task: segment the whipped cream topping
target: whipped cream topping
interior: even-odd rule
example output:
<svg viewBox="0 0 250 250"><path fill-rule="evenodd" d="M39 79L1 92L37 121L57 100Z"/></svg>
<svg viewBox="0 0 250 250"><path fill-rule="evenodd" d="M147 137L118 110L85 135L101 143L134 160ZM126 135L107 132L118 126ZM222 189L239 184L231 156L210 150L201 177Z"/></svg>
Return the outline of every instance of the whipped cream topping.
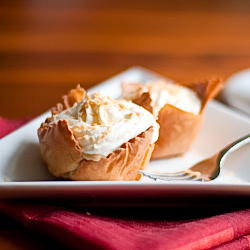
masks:
<svg viewBox="0 0 250 250"><path fill-rule="evenodd" d="M124 143L135 137L152 126L154 130L152 138L152 144L158 139L159 131L159 126L152 114L143 108L129 101L121 100L116 100L103 96L99 93L95 93L91 95L87 94L85 99L66 110L65 110L58 114L53 116L53 120L52 123L56 123L60 120L67 120L69 127L78 141L83 151L83 159L99 161L103 157L107 157L112 152L120 147Z"/></svg>
<svg viewBox="0 0 250 250"><path fill-rule="evenodd" d="M139 93L149 92L151 100L152 100L150 105L153 109L153 115L158 116L160 110L167 104L169 104L177 108L187 112L195 114L199 114L201 107L201 101L198 95L192 90L188 88L178 84L162 80L158 80L160 81L150 83L143 85L134 93L125 93L125 98L127 99L132 98L133 94L135 97Z"/></svg>

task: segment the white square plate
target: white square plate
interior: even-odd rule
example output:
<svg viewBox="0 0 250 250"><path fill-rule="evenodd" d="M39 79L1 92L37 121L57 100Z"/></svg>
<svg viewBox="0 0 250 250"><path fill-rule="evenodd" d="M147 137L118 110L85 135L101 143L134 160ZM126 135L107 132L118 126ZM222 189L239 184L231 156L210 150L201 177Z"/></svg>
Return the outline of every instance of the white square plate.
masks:
<svg viewBox="0 0 250 250"><path fill-rule="evenodd" d="M197 203L220 202L224 199L240 198L250 196L250 170L241 169L236 163L228 169L222 169L218 178L210 182L155 182L144 177L139 181L126 182L78 181L59 181L54 179L48 172L46 167L41 159L38 142L37 130L42 122L50 115L50 110L14 132L0 140L0 150L1 154L0 167L0 199L43 199L70 204L99 205L169 205L177 204L184 205ZM249 133L250 131L250 119L246 116L235 112L217 101L211 101L207 106L205 110L205 120L201 130L190 152L180 157L161 160L156 160L151 162L146 170L163 171L172 171L190 167L195 163L212 155L235 140ZM109 79L89 90L91 92L101 90L102 94L108 95L114 98L119 97L121 93L120 84L123 80L125 82L134 81L147 81L162 77L150 71L140 67L133 67Z"/></svg>

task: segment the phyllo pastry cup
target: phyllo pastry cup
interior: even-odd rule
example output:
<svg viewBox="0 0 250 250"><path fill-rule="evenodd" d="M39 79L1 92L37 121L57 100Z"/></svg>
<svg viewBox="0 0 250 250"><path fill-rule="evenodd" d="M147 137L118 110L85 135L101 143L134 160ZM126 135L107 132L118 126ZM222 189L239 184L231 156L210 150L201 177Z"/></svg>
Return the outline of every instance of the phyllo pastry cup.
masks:
<svg viewBox="0 0 250 250"><path fill-rule="evenodd" d="M54 176L58 178L74 180L105 181L125 181L140 180L139 170L145 169L151 157L154 147L154 143L158 137L159 126L151 113L139 106L131 102L126 101L114 100L108 97L104 97L100 93L88 94L85 90L78 86L77 89L71 90L68 95L63 97L63 103L58 104L52 111L52 117L46 119L38 130L41 155L49 170Z"/></svg>
<svg viewBox="0 0 250 250"><path fill-rule="evenodd" d="M223 85L219 79L210 79L206 81L189 84L185 86L178 83L161 80L147 84L137 83L123 83L122 85L123 99L130 100L146 109L158 118L157 122L160 126L159 137L155 144L155 148L152 155L152 159L172 157L181 155L186 152L189 151L200 130L204 117L203 111L208 101L218 94Z"/></svg>

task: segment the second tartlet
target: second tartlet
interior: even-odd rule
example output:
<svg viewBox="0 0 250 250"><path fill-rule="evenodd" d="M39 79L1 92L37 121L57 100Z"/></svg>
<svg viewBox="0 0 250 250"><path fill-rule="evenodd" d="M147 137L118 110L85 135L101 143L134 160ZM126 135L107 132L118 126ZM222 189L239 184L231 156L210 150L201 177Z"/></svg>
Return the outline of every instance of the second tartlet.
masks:
<svg viewBox="0 0 250 250"><path fill-rule="evenodd" d="M200 130L204 118L203 111L208 101L218 94L223 86L220 80L213 78L203 82L194 83L184 86L178 83L162 80L151 82L146 84L138 83L122 83L122 97L127 100L130 100L146 109L157 117L157 121L160 125L159 138L155 145L154 151L152 155L152 159L171 157L180 155L190 150L191 147Z"/></svg>

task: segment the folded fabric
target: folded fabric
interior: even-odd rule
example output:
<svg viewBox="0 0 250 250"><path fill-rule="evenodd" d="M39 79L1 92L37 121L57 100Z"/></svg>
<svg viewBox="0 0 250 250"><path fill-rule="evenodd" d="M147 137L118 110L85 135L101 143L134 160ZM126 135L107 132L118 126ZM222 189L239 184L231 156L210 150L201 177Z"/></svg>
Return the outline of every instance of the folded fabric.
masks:
<svg viewBox="0 0 250 250"><path fill-rule="evenodd" d="M148 220L141 218L137 219L133 218L119 218L107 216L94 215L85 209L77 210L43 204L34 204L11 202L2 202L0 206L0 211L18 220L29 229L33 231L50 237L64 246L74 249L89 249L136 250L140 249L142 250L153 249L157 250L168 249L182 250L201 249L217 249L221 250L228 249L250 249L250 230L250 209L223 214L201 219L185 220L177 220L173 221L164 219L160 220ZM150 209L148 216L150 219Z"/></svg>
<svg viewBox="0 0 250 250"><path fill-rule="evenodd" d="M0 212L1 212L17 220L26 227L34 232L50 237L63 246L67 246L71 249L79 249L140 250L138 249L147 250L151 249L158 250L166 249L181 250L204 249L216 249L220 250L229 249L250 249L250 209L234 211L229 211L229 209L219 210L213 214L210 210L203 207L195 210L184 208L162 208L116 209L121 212L107 213L107 208L99 208L99 212L95 212L95 210L86 208L71 208L43 203L29 203L26 201L0 201ZM20 121L14 122L6 119L0 118L0 125L1 137L10 132L6 127L10 126L13 129L18 127L26 121Z"/></svg>
<svg viewBox="0 0 250 250"><path fill-rule="evenodd" d="M30 117L23 119L12 119L12 120L1 117L0 118L0 139L8 134L12 132L16 129L28 122L31 118Z"/></svg>

